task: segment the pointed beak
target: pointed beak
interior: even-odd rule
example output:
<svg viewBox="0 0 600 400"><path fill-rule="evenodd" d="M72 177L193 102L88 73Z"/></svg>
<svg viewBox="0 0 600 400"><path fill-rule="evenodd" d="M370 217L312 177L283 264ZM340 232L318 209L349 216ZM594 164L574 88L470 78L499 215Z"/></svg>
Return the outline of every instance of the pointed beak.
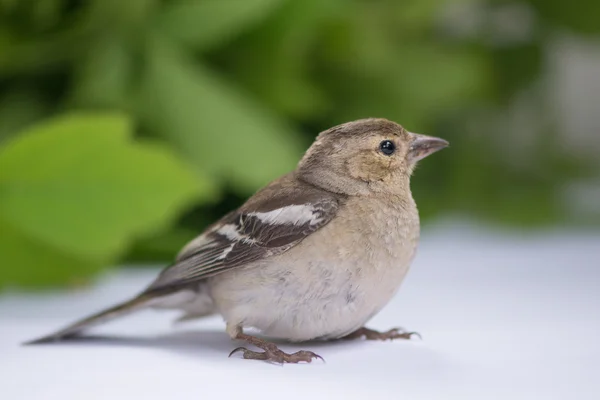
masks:
<svg viewBox="0 0 600 400"><path fill-rule="evenodd" d="M413 163L414 163L438 151L449 146L449 142L440 138L429 136L419 134L411 133L413 139L410 146L408 154L408 159Z"/></svg>

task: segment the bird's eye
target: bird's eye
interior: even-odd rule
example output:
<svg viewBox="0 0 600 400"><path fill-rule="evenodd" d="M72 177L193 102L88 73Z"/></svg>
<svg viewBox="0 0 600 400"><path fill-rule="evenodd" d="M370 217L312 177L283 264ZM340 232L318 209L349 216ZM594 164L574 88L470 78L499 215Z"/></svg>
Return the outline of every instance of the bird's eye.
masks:
<svg viewBox="0 0 600 400"><path fill-rule="evenodd" d="M386 155L391 156L394 152L396 148L395 144L390 140L385 140L380 143L379 147L382 153Z"/></svg>

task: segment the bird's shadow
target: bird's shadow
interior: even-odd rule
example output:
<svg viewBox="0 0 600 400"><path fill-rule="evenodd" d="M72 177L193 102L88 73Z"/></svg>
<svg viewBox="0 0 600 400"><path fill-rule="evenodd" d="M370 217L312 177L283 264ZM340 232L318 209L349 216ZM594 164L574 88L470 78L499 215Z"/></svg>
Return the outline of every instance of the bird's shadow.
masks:
<svg viewBox="0 0 600 400"><path fill-rule="evenodd" d="M233 349L240 346L247 346L243 342L231 340L227 334L221 330L189 330L170 333L163 335L148 337L120 336L112 335L89 335L72 337L67 340L48 344L56 346L66 345L83 346L108 346L113 347L117 346L157 349L192 357L208 356L222 358L226 358ZM285 351L297 351L301 349L311 349L329 347L341 348L350 345L351 341L338 340L325 342L319 341L296 343L267 339L270 341L276 343ZM247 348L253 348L249 344Z"/></svg>

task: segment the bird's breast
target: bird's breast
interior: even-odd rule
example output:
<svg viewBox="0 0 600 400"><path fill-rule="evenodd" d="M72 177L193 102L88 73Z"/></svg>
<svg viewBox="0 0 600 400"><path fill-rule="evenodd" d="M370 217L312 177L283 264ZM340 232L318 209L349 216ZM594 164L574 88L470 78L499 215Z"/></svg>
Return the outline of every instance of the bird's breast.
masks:
<svg viewBox="0 0 600 400"><path fill-rule="evenodd" d="M293 340L307 340L322 337L339 337L361 326L381 309L392 297L399 287L407 272L414 255L419 235L419 225L417 212L412 201L407 204L376 201L353 204L351 199L330 223L287 252L271 259L263 265L226 274L215 280L213 292L217 304L227 321L257 328L270 336Z"/></svg>

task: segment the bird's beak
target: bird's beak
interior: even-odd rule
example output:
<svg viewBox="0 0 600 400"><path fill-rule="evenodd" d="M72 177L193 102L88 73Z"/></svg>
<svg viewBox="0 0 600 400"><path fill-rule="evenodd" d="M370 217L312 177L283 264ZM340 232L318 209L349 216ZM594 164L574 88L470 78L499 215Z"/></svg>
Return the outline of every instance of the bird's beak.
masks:
<svg viewBox="0 0 600 400"><path fill-rule="evenodd" d="M411 142L410 147L408 153L408 159L413 163L414 163L438 151L449 146L449 142L440 138L434 137L413 133L411 133L413 139Z"/></svg>

